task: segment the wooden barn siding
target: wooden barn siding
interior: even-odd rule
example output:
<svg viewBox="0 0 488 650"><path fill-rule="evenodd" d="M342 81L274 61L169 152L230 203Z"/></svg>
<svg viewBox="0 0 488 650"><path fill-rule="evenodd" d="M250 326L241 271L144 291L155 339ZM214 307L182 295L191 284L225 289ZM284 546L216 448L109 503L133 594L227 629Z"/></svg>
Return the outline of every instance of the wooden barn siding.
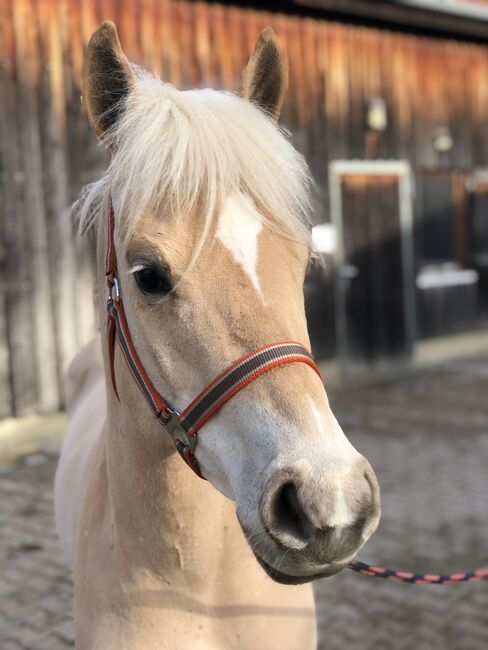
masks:
<svg viewBox="0 0 488 650"><path fill-rule="evenodd" d="M239 86L241 71L261 29L272 24L284 43L290 59L291 79L283 120L308 159L317 180L317 218L326 217L326 168L328 159L372 156L410 159L416 167L448 166L465 168L488 165L488 52L487 47L425 38L197 2L159 0L0 0L0 206L2 223L0 241L0 417L56 409L63 403L62 376L73 353L95 331L92 303L92 247L89 241L75 238L68 208L83 185L97 178L108 161L89 129L80 107L80 81L84 45L99 22L106 17L116 21L127 56L181 87L211 86L233 90ZM364 103L372 95L384 96L388 107L388 129L382 136L364 136ZM452 151L440 158L432 148L432 132L437 125L449 125L455 138Z"/></svg>

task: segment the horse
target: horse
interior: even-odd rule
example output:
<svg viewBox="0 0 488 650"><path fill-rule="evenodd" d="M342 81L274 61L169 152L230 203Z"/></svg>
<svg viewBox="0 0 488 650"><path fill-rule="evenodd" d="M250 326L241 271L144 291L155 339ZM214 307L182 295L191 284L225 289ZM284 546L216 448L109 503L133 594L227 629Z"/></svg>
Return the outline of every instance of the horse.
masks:
<svg viewBox="0 0 488 650"><path fill-rule="evenodd" d="M287 58L272 29L262 31L244 71L241 94L205 89L181 91L128 62L114 24L105 20L90 38L84 62L82 103L95 134L112 156L106 174L86 190L79 206L80 229L95 229L100 335L78 354L68 374L69 423L55 480L56 521L62 548L73 571L76 648L83 650L221 650L306 650L317 647L312 581L338 572L353 558L377 527L380 516L379 484L369 463L347 439L330 409L323 382L310 355L302 286L311 255L310 212L311 179L307 165L278 122L288 80Z"/></svg>

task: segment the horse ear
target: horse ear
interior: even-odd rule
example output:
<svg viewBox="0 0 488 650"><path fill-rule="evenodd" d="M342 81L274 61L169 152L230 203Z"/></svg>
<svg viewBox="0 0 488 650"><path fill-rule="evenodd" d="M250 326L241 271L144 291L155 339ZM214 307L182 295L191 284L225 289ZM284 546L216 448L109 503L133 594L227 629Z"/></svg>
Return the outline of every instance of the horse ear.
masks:
<svg viewBox="0 0 488 650"><path fill-rule="evenodd" d="M268 27L261 32L252 55L244 72L243 81L242 96L257 105L277 121L280 114L288 84L288 60L286 54L279 43L275 33L272 28Z"/></svg>
<svg viewBox="0 0 488 650"><path fill-rule="evenodd" d="M91 125L97 136L104 140L108 131L116 122L123 108L123 101L130 91L136 80L136 75L122 49L116 27L112 21L103 21L91 37L88 45L84 63L83 76L82 102Z"/></svg>

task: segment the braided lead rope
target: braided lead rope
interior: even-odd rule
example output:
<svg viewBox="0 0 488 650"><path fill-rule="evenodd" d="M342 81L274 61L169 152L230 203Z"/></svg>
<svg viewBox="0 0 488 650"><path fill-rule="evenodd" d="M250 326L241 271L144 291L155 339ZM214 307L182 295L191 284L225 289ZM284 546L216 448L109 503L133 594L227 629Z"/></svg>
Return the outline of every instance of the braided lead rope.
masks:
<svg viewBox="0 0 488 650"><path fill-rule="evenodd" d="M399 582L414 584L451 585L463 582L480 582L488 579L488 567L483 567L470 571L460 573L446 574L422 574L399 571L384 568L354 560L349 563L348 568L354 571L366 576L386 579Z"/></svg>

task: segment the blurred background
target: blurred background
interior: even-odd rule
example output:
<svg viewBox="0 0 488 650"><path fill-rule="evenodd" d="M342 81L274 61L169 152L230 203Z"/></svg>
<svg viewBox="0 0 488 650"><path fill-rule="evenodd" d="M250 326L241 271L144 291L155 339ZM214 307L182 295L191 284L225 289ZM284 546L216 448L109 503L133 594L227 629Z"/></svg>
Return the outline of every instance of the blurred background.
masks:
<svg viewBox="0 0 488 650"><path fill-rule="evenodd" d="M313 241L324 263L311 268L304 288L312 349L322 368L331 401L347 435L370 459L383 486L384 520L363 558L409 570L463 570L488 561L488 435L488 0L311 0L214 3L170 0L0 0L0 649L56 650L72 645L70 614L71 585L52 532L51 483L64 424L63 375L73 355L97 331L93 306L94 248L89 238L78 238L69 210L84 185L99 178L109 161L90 130L79 100L84 45L103 18L115 21L127 57L180 88L211 87L235 90L260 30L271 24L284 45L290 61L290 85L281 119L315 176ZM488 647L488 593L483 585L442 588L381 584L356 575L341 575L317 585L321 648L411 648L468 650Z"/></svg>

